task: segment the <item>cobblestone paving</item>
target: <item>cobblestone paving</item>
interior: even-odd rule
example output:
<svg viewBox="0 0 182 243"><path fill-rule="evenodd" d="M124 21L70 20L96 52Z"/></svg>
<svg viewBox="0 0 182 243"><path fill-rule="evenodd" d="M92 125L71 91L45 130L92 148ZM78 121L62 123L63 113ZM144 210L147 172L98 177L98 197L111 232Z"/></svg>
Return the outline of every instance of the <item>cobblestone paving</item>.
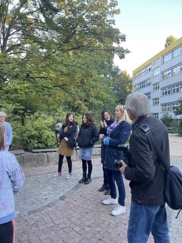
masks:
<svg viewBox="0 0 182 243"><path fill-rule="evenodd" d="M111 212L115 205L107 206L103 205L102 202L107 196L97 191L102 184L102 169L99 157L94 157L93 162L93 171L92 182L88 185L82 185L78 184L78 180L82 177L81 168L81 161L73 161L73 175L71 179L66 179L67 169L67 165L64 161L63 168L63 173L61 177L53 177L57 170L57 165L53 165L40 167L29 167L23 168L26 176L25 184L20 193L15 196L15 201L17 217L16 222L16 243L69 243L74 243L79 242L83 243L112 242L127 242L126 235L130 203L130 190L128 186L128 181L124 180L126 188L126 197L127 213L117 217L111 216ZM167 208L171 242L182 243L182 233L181 229L182 221L182 214L175 220L177 211ZM182 138L178 137L174 135L170 135L171 164L176 164L182 171ZM148 242L151 243L154 241L151 236Z"/></svg>

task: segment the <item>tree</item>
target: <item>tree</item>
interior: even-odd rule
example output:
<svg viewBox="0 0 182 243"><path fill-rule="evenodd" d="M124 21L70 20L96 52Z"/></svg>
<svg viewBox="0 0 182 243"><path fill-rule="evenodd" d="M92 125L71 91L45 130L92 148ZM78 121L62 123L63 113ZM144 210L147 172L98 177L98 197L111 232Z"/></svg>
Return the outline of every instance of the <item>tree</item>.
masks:
<svg viewBox="0 0 182 243"><path fill-rule="evenodd" d="M171 35L166 38L165 47L166 48L171 45L171 44L177 40L177 38L176 38Z"/></svg>
<svg viewBox="0 0 182 243"><path fill-rule="evenodd" d="M0 43L0 85L1 107L10 107L14 117L20 121L23 126L26 126L27 117L32 117L39 111L46 114L51 115L59 111L66 111L70 110L78 114L89 111L97 114L106 104L108 108L113 108L116 103L124 100L125 94L129 89L130 78L126 76L113 65L113 60L115 53L120 58L124 58L129 51L120 45L127 38L115 26L114 15L119 13L116 0L85 0L81 1L63 0L19 0L15 1L9 0L1 0L0 25L1 36Z"/></svg>
<svg viewBox="0 0 182 243"><path fill-rule="evenodd" d="M176 115L182 115L182 99L181 97L178 101L179 105L177 108L176 106L174 112L175 114Z"/></svg>
<svg viewBox="0 0 182 243"><path fill-rule="evenodd" d="M132 92L132 87L133 83L132 79L127 72L128 71L123 71L123 72L118 69L118 67L115 67L115 69L113 69L113 75L112 73L113 81L113 88L112 86L115 96L115 101L116 103L125 104L126 96Z"/></svg>
<svg viewBox="0 0 182 243"><path fill-rule="evenodd" d="M18 111L23 117L34 112L40 108L38 104L41 101L42 110L48 104L52 105L56 104L75 93L70 91L75 89L75 84L82 83L84 79L86 94L91 94L88 90L92 90L92 85L91 78L95 83L93 87L99 86L99 91L105 87L110 87L105 81L104 87L98 84L103 78L102 72L91 63L94 55L98 57L102 56L102 63L111 63L115 53L122 59L128 51L124 49L119 45L127 38L116 28L114 28L114 21L113 16L119 13L117 6L117 1L102 1L98 0L90 1L75 1L67 0L47 1L43 0L35 1L20 0L15 2L2 0L1 27L1 32L2 36L1 43L1 55L2 65L0 70L2 90L1 94L10 94L3 96L5 100L15 105ZM87 65L84 65L89 70L90 76L86 75L82 67L85 62L81 58L83 51ZM79 55L81 53L78 64L73 58ZM72 73L76 74L77 80L76 80ZM106 67L104 72L107 73ZM81 74L85 75L81 78ZM90 102L94 100L90 98Z"/></svg>

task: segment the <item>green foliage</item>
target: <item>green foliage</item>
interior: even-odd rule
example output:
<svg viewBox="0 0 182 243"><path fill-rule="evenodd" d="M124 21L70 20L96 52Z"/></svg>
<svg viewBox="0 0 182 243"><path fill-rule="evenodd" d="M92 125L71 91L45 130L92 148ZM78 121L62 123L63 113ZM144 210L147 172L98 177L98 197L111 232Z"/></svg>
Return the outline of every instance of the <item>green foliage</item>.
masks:
<svg viewBox="0 0 182 243"><path fill-rule="evenodd" d="M55 148L56 146L56 140L54 132L54 126L55 121L53 121L52 117L47 117L43 114L36 113L33 117L30 117L29 122L28 120L26 124L23 128L23 145L25 150L39 149L48 148Z"/></svg>
<svg viewBox="0 0 182 243"><path fill-rule="evenodd" d="M176 107L174 111L175 115L182 115L182 99L181 97L178 101L179 105L180 106Z"/></svg>
<svg viewBox="0 0 182 243"><path fill-rule="evenodd" d="M171 125L173 121L172 115L171 117L167 112L166 114L164 114L162 118L161 117L161 121L167 126L165 127L171 127Z"/></svg>
<svg viewBox="0 0 182 243"><path fill-rule="evenodd" d="M180 119L179 122L179 127L178 132L181 137L182 135L182 119Z"/></svg>
<svg viewBox="0 0 182 243"><path fill-rule="evenodd" d="M171 116L167 113L166 114L165 113L161 119L161 121L167 126L165 127L169 127L173 128L173 132L178 132L179 126L179 124L177 120L172 118L172 116Z"/></svg>
<svg viewBox="0 0 182 243"><path fill-rule="evenodd" d="M121 46L121 43L126 40L126 36L119 31L115 26L114 16L119 13L117 1L113 0L108 1L104 0L83 1L61 0L44 0L36 1L32 0L10 1L2 0L0 20L1 41L0 46L0 93L1 101L0 108L7 109L8 118L13 127L14 133L13 147L19 146L28 150L34 148L51 147L55 144L51 140L53 135L50 130L50 122L47 117L53 117L59 110L64 116L60 117L64 119L66 112L69 111L73 112L80 117L83 112L89 112L93 113L96 121L100 121L100 114L102 109L106 108L113 111L116 104L124 102L126 96L131 90L131 78L125 73L120 71L113 63L114 54L123 59L129 51ZM45 120L41 122L41 117L45 114ZM41 114L40 118L37 118L37 114Z"/></svg>
<svg viewBox="0 0 182 243"><path fill-rule="evenodd" d="M165 48L169 46L178 39L176 38L171 35L167 37L166 40L165 44Z"/></svg>

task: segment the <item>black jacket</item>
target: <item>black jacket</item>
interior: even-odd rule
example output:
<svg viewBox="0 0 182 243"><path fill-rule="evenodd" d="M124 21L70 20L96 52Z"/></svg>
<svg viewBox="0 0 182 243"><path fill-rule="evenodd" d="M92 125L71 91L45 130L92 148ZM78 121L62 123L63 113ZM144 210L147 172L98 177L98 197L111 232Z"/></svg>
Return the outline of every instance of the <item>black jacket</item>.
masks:
<svg viewBox="0 0 182 243"><path fill-rule="evenodd" d="M103 155L104 157L102 158L103 162L104 168L115 171L119 171L119 169L115 167L114 162L115 160L119 160L123 159L123 152L118 147L118 145L126 143L130 135L131 130L131 126L127 123L128 122L122 121L119 125L114 128L110 133L110 138L109 145L106 145L105 151L105 155Z"/></svg>
<svg viewBox="0 0 182 243"><path fill-rule="evenodd" d="M78 136L77 143L78 141L78 146L81 148L86 148L93 147L95 142L98 141L99 137L97 127L95 126L92 127L87 125L88 124L82 124L80 128L80 130Z"/></svg>
<svg viewBox="0 0 182 243"><path fill-rule="evenodd" d="M164 198L163 194L164 186L164 169L156 153L156 148L160 149L161 152L166 161L166 164L169 166L170 161L169 156L169 143L167 130L163 123L155 118L149 117L141 117L132 125L132 134L130 140L131 167L126 167L124 175L126 179L131 181L130 184L132 196L132 200L136 203L144 205L164 205ZM146 133L139 127L143 124L147 124L150 128L151 132L155 142L155 146L148 142Z"/></svg>
<svg viewBox="0 0 182 243"><path fill-rule="evenodd" d="M106 121L107 126L107 127L104 127L105 128L100 127L99 134L104 134L104 136L108 136L107 132L107 128L108 127L114 122L114 120L108 120L110 121ZM102 139L101 148L101 163L103 164L104 163L105 155L105 151L106 147L103 142L103 141Z"/></svg>
<svg viewBox="0 0 182 243"><path fill-rule="evenodd" d="M74 122L70 122L70 124L68 126L67 132L64 132L64 129L66 126L67 125L63 124L62 129L60 133L60 139L63 139L65 137L69 138L73 136L75 136L77 127L77 124Z"/></svg>

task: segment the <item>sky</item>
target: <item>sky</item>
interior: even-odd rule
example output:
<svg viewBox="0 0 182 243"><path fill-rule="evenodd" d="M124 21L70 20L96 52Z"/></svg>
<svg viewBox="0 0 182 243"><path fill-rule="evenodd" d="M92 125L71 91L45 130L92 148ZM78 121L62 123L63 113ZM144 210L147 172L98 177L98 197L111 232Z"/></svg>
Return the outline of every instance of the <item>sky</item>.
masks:
<svg viewBox="0 0 182 243"><path fill-rule="evenodd" d="M164 49L165 42L167 37L171 35L177 38L182 38L182 0L118 0L119 8L121 12L120 14L115 16L116 23L116 27L120 30L121 33L126 35L126 41L121 43L121 46L130 50L130 53L125 56L125 59L120 60L119 58L115 57L114 62L122 71L126 70L132 77L132 71L141 65L146 61L151 58Z"/></svg>

